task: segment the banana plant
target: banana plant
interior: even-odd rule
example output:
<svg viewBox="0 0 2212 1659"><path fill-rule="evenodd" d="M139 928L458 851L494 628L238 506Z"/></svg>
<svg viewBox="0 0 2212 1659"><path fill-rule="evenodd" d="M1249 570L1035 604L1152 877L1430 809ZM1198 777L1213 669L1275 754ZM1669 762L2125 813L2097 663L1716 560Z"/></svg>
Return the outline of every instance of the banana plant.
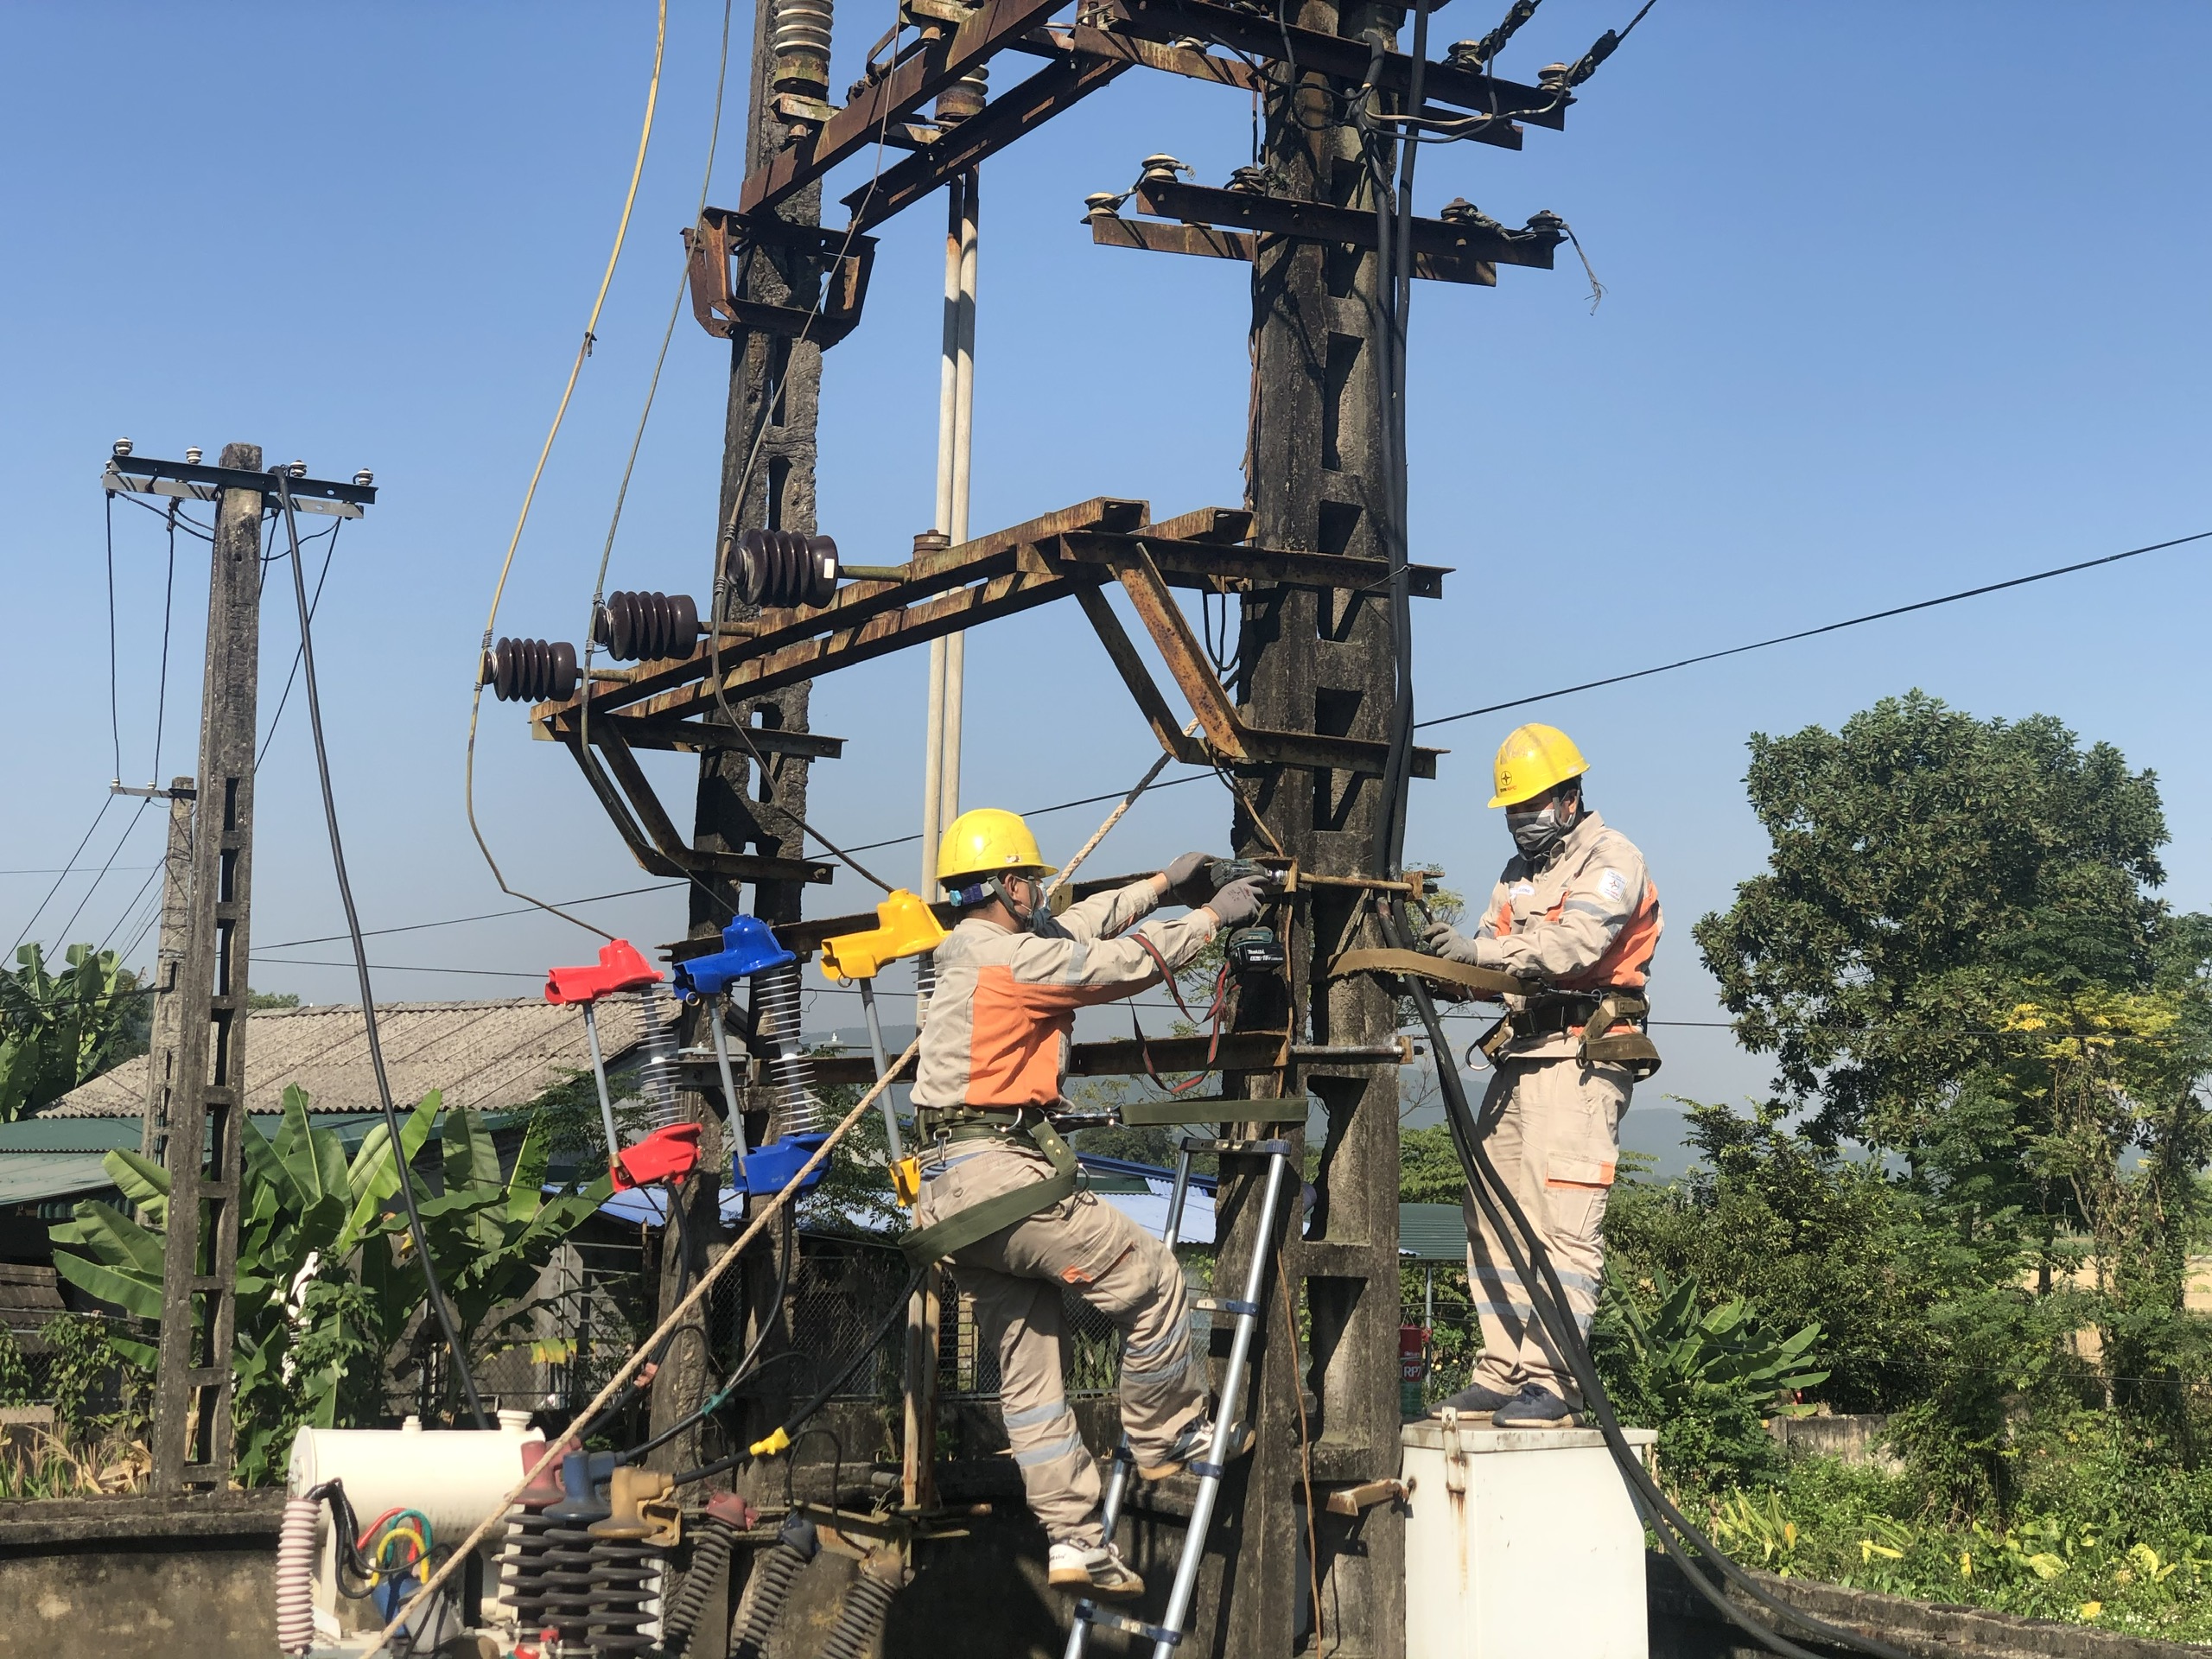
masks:
<svg viewBox="0 0 2212 1659"><path fill-rule="evenodd" d="M33 943L17 950L18 969L0 974L0 1122L13 1122L26 1111L46 1104L105 1070L118 1058L139 1008L136 976L121 967L117 953L83 944L68 946L62 971L49 972L40 946Z"/></svg>
<svg viewBox="0 0 2212 1659"><path fill-rule="evenodd" d="M432 1197L411 1167L441 1117L442 1094L431 1090L402 1122L398 1159L385 1125L374 1125L349 1158L337 1133L310 1125L307 1094L290 1088L273 1140L248 1120L241 1135L243 1176L233 1358L239 1478L249 1484L276 1476L297 1427L356 1425L384 1416L386 1371L418 1325L426 1290L397 1196L403 1166L414 1185L431 1254L471 1350L528 1316L522 1300L558 1243L606 1198L609 1183L549 1199L542 1194L546 1154L537 1132L527 1133L511 1175L503 1180L491 1136L462 1109L442 1115L444 1193ZM73 1221L54 1230L58 1271L83 1291L144 1320L159 1321L169 1180L165 1170L132 1152L109 1153L105 1166L143 1223L101 1201L78 1204ZM114 1344L125 1359L150 1368L156 1355L150 1344L119 1336Z"/></svg>
<svg viewBox="0 0 2212 1659"><path fill-rule="evenodd" d="M1710 1389L1736 1395L1764 1412L1786 1405L1786 1396L1827 1380L1827 1370L1809 1369L1805 1357L1823 1332L1819 1322L1808 1324L1785 1338L1770 1331L1746 1300L1736 1297L1701 1313L1698 1310L1700 1286L1694 1274L1675 1282L1655 1272L1658 1306L1649 1316L1639 1312L1634 1297L1615 1281L1611 1297L1635 1358L1662 1402L1679 1408Z"/></svg>

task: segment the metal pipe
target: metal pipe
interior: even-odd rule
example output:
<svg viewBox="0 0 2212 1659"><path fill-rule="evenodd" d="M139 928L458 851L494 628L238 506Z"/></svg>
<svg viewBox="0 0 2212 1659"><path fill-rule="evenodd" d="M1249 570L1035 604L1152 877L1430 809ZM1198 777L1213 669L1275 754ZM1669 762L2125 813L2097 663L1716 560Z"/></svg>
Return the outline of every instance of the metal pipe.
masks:
<svg viewBox="0 0 2212 1659"><path fill-rule="evenodd" d="M876 1077L881 1081L890 1070L886 1051L871 977L858 980L873 1054ZM889 1162L894 1166L902 1160L904 1155L893 1090L886 1088L879 1099L885 1126Z"/></svg>
<svg viewBox="0 0 2212 1659"><path fill-rule="evenodd" d="M734 1085L720 995L707 998L710 1027L721 1081L725 1096L730 1145L740 1176L746 1174L747 1152L741 1111Z"/></svg>
<svg viewBox="0 0 2212 1659"><path fill-rule="evenodd" d="M944 527L956 546L969 538L972 439L978 238L979 173L972 168L964 176L957 230L957 305L950 510ZM964 632L946 638L944 711L940 769L941 819L948 825L960 810L964 674Z"/></svg>
<svg viewBox="0 0 2212 1659"><path fill-rule="evenodd" d="M1186 1542L1161 1621L1161 1628L1175 1634L1155 1643L1153 1659L1172 1659L1185 1624L1221 1482L1217 1478L1199 1480L1187 1527ZM1259 1320L1256 1313L1238 1314L1207 1461L1218 1468L1224 1464L1243 1406L1251 1346ZM1271 1154L1253 1255L1243 1293L1243 1302L1255 1308L1261 1300L1274 1242L1274 1226L1288 1154L1278 1152Z"/></svg>
<svg viewBox="0 0 2212 1659"><path fill-rule="evenodd" d="M619 1158L620 1141L610 1099L604 1062L595 1019L595 1003L585 1001L582 1006L610 1165Z"/></svg>
<svg viewBox="0 0 2212 1659"><path fill-rule="evenodd" d="M957 422L959 352L962 334L962 256L967 175L949 181L943 306L938 416L938 448L932 528L950 537L955 508L955 429ZM944 768L950 641L942 638L931 641L925 751L922 893L935 896L936 859L942 834L946 825Z"/></svg>

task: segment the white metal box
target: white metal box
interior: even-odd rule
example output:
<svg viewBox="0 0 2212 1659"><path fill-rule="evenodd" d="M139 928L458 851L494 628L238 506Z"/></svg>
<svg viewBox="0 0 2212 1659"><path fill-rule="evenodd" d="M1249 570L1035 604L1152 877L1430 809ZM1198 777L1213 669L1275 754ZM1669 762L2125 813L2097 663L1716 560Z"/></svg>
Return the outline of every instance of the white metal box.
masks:
<svg viewBox="0 0 2212 1659"><path fill-rule="evenodd" d="M1648 1659L1643 1530L1620 1473L1596 1428L1494 1429L1484 1420L1465 1419L1452 1426L1432 1420L1404 1426L1402 1476L1413 1483L1406 1528L1408 1659ZM1626 1439L1647 1459L1656 1433L1630 1428Z"/></svg>

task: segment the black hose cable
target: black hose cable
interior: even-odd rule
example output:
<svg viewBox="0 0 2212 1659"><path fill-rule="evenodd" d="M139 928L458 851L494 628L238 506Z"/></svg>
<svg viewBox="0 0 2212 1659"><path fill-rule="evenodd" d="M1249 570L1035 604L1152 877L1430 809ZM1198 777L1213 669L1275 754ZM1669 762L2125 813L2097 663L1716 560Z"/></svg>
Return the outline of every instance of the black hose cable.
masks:
<svg viewBox="0 0 2212 1659"><path fill-rule="evenodd" d="M707 1421L737 1389L779 1362L801 1357L805 1351L795 1348L785 1350L754 1366L753 1361L778 1325L775 1319L763 1320L760 1330L719 1389L704 1399L700 1406L671 1425L620 1454L619 1463L633 1463L683 1432ZM777 1287L766 1306L779 1312L788 1290L796 1255L796 1230L791 1209L784 1210L785 1245Z"/></svg>
<svg viewBox="0 0 2212 1659"><path fill-rule="evenodd" d="M887 1313L849 1363L780 1427L779 1432L788 1443L796 1444L798 1431L826 1404L875 1353L888 1336L894 1322L906 1317L909 1301L920 1287L928 1269L926 1266L914 1269ZM708 1478L753 1459L751 1451L729 1456L675 1476L674 1484L679 1487Z"/></svg>
<svg viewBox="0 0 2212 1659"><path fill-rule="evenodd" d="M335 879L345 915L358 978L367 1046L411 1239L431 1304L477 1428L491 1427L432 1258L414 1192L414 1178L404 1147L403 1133L381 1050L365 946L347 874L321 717L312 639L312 619L299 551L300 541L287 474L281 464L272 468L293 556L290 561L300 628L300 661Z"/></svg>
<svg viewBox="0 0 2212 1659"><path fill-rule="evenodd" d="M1429 1038L1456 1153L1470 1190L1528 1293L1533 1309L1562 1356L1627 1483L1633 1503L1686 1578L1727 1618L1785 1659L1815 1659L1810 1652L1756 1622L1688 1559L1675 1533L1688 1540L1724 1577L1783 1618L1821 1638L1889 1659L1907 1659L1901 1651L1806 1615L1770 1594L1713 1545L1665 1496L1624 1439L1541 1237L1489 1159L1485 1142L1506 1103L1502 1078L1497 1107L1476 1120L1427 985L1410 976L1407 986ZM1411 294L1409 204L1414 151L1410 144L1400 152L1398 190L1393 201L1370 130L1369 165L1376 191L1379 266L1377 285L1385 347L1378 375L1389 519L1385 527L1396 682L1382 817L1374 855L1387 877L1402 874L1414 727L1408 511L1409 486L1405 443L1406 324ZM1395 949L1413 948L1399 897L1387 893L1376 910L1386 941ZM1428 5L1418 0L1410 105L1419 110Z"/></svg>

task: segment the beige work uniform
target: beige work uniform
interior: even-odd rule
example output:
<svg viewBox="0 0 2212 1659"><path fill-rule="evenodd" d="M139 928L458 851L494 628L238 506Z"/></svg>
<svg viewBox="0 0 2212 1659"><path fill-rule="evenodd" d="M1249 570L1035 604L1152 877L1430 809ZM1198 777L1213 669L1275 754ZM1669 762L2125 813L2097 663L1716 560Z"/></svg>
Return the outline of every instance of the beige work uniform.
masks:
<svg viewBox="0 0 2212 1659"><path fill-rule="evenodd" d="M1065 1397L1064 1289L1071 1289L1122 1332L1120 1416L1138 1463L1160 1463L1179 1432L1203 1412L1206 1373L1192 1363L1188 1297L1180 1268L1169 1249L1093 1194L1082 1192L951 1254L957 1284L973 1296L982 1340L995 1344L1001 1363L1001 1411L1029 1504L1052 1541L1098 1546L1100 1478ZM1158 899L1149 880L1089 899L1021 934L973 917L960 923L935 952L937 980L924 1025L913 1102L927 1110L1049 1109L1059 1103L1076 1008L1135 995L1160 978L1155 961L1133 938L1112 938L1151 911ZM925 1147L915 1224L932 1226L980 1202L1052 1176L1050 1161L1020 1142L963 1139L937 1155ZM1212 937L1205 920L1149 921L1139 928L1172 969L1189 962Z"/></svg>
<svg viewBox="0 0 2212 1659"><path fill-rule="evenodd" d="M1586 1339L1599 1295L1604 1262L1602 1225L1617 1164L1620 1120L1630 1103L1634 1074L1624 1065L1579 1062L1581 1028L1517 1037L1499 1054L1482 1113L1496 1120L1486 1143L1491 1161L1542 1240L1579 1328ZM1613 988L1642 992L1662 925L1656 891L1637 848L1590 811L1540 863L1516 855L1505 868L1474 937L1478 964L1541 981L1552 988L1595 994ZM1561 1355L1535 1317L1533 1303L1508 1254L1469 1195L1464 1202L1470 1238L1469 1272L1484 1343L1473 1381L1507 1394L1530 1383L1572 1400L1578 1395Z"/></svg>

